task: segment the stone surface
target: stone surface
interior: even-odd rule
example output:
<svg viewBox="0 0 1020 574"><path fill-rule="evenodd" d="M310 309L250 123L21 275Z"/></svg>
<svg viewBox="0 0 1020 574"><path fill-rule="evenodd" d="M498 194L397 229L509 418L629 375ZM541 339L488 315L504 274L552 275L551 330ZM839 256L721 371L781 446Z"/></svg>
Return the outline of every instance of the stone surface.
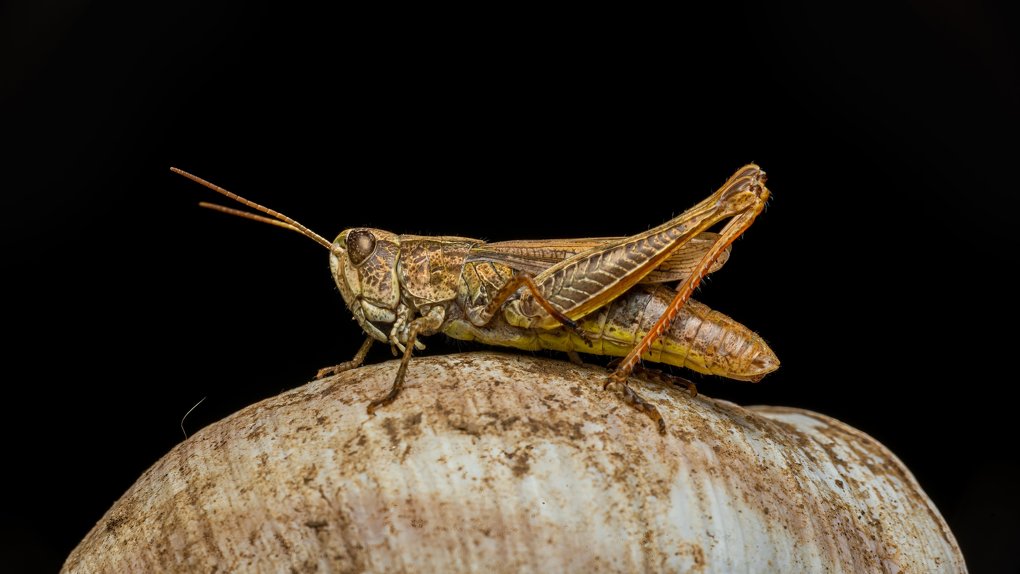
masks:
<svg viewBox="0 0 1020 574"><path fill-rule="evenodd" d="M937 510L899 460L870 437L831 418L801 410L772 407L743 408L730 403L636 382L635 387L661 410L669 429L664 436L613 392L601 389L606 370L521 355L470 353L414 359L409 368L407 386L396 402L369 416L365 404L388 389L398 363L386 362L310 383L244 409L185 440L151 468L112 507L67 559L64 572L342 572L375 571L481 572L602 572L606 571L755 572L958 572L967 569L954 538Z"/></svg>

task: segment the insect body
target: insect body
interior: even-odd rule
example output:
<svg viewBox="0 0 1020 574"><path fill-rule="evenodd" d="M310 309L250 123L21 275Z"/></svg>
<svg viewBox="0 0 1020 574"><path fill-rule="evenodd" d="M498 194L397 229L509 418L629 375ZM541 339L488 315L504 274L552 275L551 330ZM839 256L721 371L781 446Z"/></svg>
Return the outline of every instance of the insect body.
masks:
<svg viewBox="0 0 1020 574"><path fill-rule="evenodd" d="M544 349L622 357L629 353L649 330L652 324L664 311L675 294L670 288L658 285L639 285L578 322L580 329L587 337L587 341L572 330L565 327L550 329L523 329L509 325L500 317L481 329L465 319L452 319L442 331L452 338L529 350ZM778 360L761 337L731 318L696 301L690 299L670 327L642 356L643 360L683 367L702 373L755 382L778 367Z"/></svg>
<svg viewBox="0 0 1020 574"><path fill-rule="evenodd" d="M522 241L488 243L472 238L399 235L378 229L353 228L342 231L331 243L290 218L175 168L170 169L271 217L209 204L203 206L297 231L330 249L330 269L346 304L368 337L352 361L318 371L320 377L361 365L374 341L387 342L404 353L390 392L369 404L369 412L396 399L401 389L412 350L424 348L417 338L441 332L454 338L523 349L549 349L623 357L605 384L619 384L625 398L656 421L661 432L666 428L659 412L629 388L626 380L641 359L678 366L735 379L755 381L779 367L779 361L761 338L734 320L689 298L702 277L725 263L730 243L743 232L760 212L769 193L764 184L764 172L750 164L733 175L716 193L677 217L646 232L629 237ZM718 234L706 232L713 224L730 219ZM664 286L676 282L675 290Z"/></svg>

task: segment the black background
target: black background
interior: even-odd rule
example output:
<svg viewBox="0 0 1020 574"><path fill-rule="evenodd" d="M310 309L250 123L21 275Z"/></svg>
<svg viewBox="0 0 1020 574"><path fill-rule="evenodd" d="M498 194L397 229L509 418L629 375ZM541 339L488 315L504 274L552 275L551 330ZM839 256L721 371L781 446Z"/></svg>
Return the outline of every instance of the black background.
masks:
<svg viewBox="0 0 1020 574"><path fill-rule="evenodd" d="M347 226L367 225L405 233L467 235L491 240L636 233L668 219L707 195L743 164L753 160L767 170L774 200L734 250L730 263L699 290L697 297L758 331L770 342L784 365L758 385L700 378L702 393L746 404L786 404L827 413L876 437L904 460L951 525L973 571L1019 571L1014 406L1009 397L1015 380L1013 284L1003 273L1015 265L1017 207L1018 67L1014 9L982 2L886 2L880 10L806 2L717 7L708 13L623 13L584 8L569 13L388 8L376 13L289 4L241 3L195 4L74 2L0 7L3 167L0 187L4 300L4 407L0 430L5 442L7 497L0 509L2 555L23 570L51 571L142 472L183 438L180 418L205 396L183 424L190 433L262 398L305 383L319 367L349 359L361 340L328 273L326 252L303 237L195 207L217 196L167 171L172 164L282 211L330 238ZM476 348L432 337L429 353ZM369 360L385 360L389 351L375 348Z"/></svg>

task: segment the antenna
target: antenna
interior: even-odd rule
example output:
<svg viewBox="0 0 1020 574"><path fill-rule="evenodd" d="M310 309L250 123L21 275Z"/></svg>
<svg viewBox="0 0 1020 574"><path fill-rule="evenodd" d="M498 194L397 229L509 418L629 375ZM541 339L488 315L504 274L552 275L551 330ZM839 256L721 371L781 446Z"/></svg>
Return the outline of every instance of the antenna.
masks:
<svg viewBox="0 0 1020 574"><path fill-rule="evenodd" d="M203 179L175 167L170 167L171 171L189 179L257 211L267 214L272 217L265 217L248 212L205 202L200 202L200 206L217 211L240 217L273 225L297 232L309 238L330 250L333 244L295 220L276 211L249 200Z"/></svg>

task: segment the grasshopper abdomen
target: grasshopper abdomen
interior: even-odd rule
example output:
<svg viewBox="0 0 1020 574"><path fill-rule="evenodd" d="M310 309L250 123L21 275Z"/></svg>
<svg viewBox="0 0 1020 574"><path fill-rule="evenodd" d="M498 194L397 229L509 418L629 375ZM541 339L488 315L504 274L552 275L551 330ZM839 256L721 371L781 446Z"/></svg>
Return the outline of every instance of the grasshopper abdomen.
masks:
<svg viewBox="0 0 1020 574"><path fill-rule="evenodd" d="M477 327L467 320L458 318L448 322L442 331L452 338L477 341L485 344L531 350L543 349L620 357L626 356L638 344L672 300L675 291L660 285L639 285L597 311L584 317L577 322L580 328L591 340L590 346L570 328L547 329L514 327L499 316L484 327ZM690 369L702 373L755 382L779 367L779 360L761 337L735 320L696 301L688 300L670 327L641 357L646 360Z"/></svg>

